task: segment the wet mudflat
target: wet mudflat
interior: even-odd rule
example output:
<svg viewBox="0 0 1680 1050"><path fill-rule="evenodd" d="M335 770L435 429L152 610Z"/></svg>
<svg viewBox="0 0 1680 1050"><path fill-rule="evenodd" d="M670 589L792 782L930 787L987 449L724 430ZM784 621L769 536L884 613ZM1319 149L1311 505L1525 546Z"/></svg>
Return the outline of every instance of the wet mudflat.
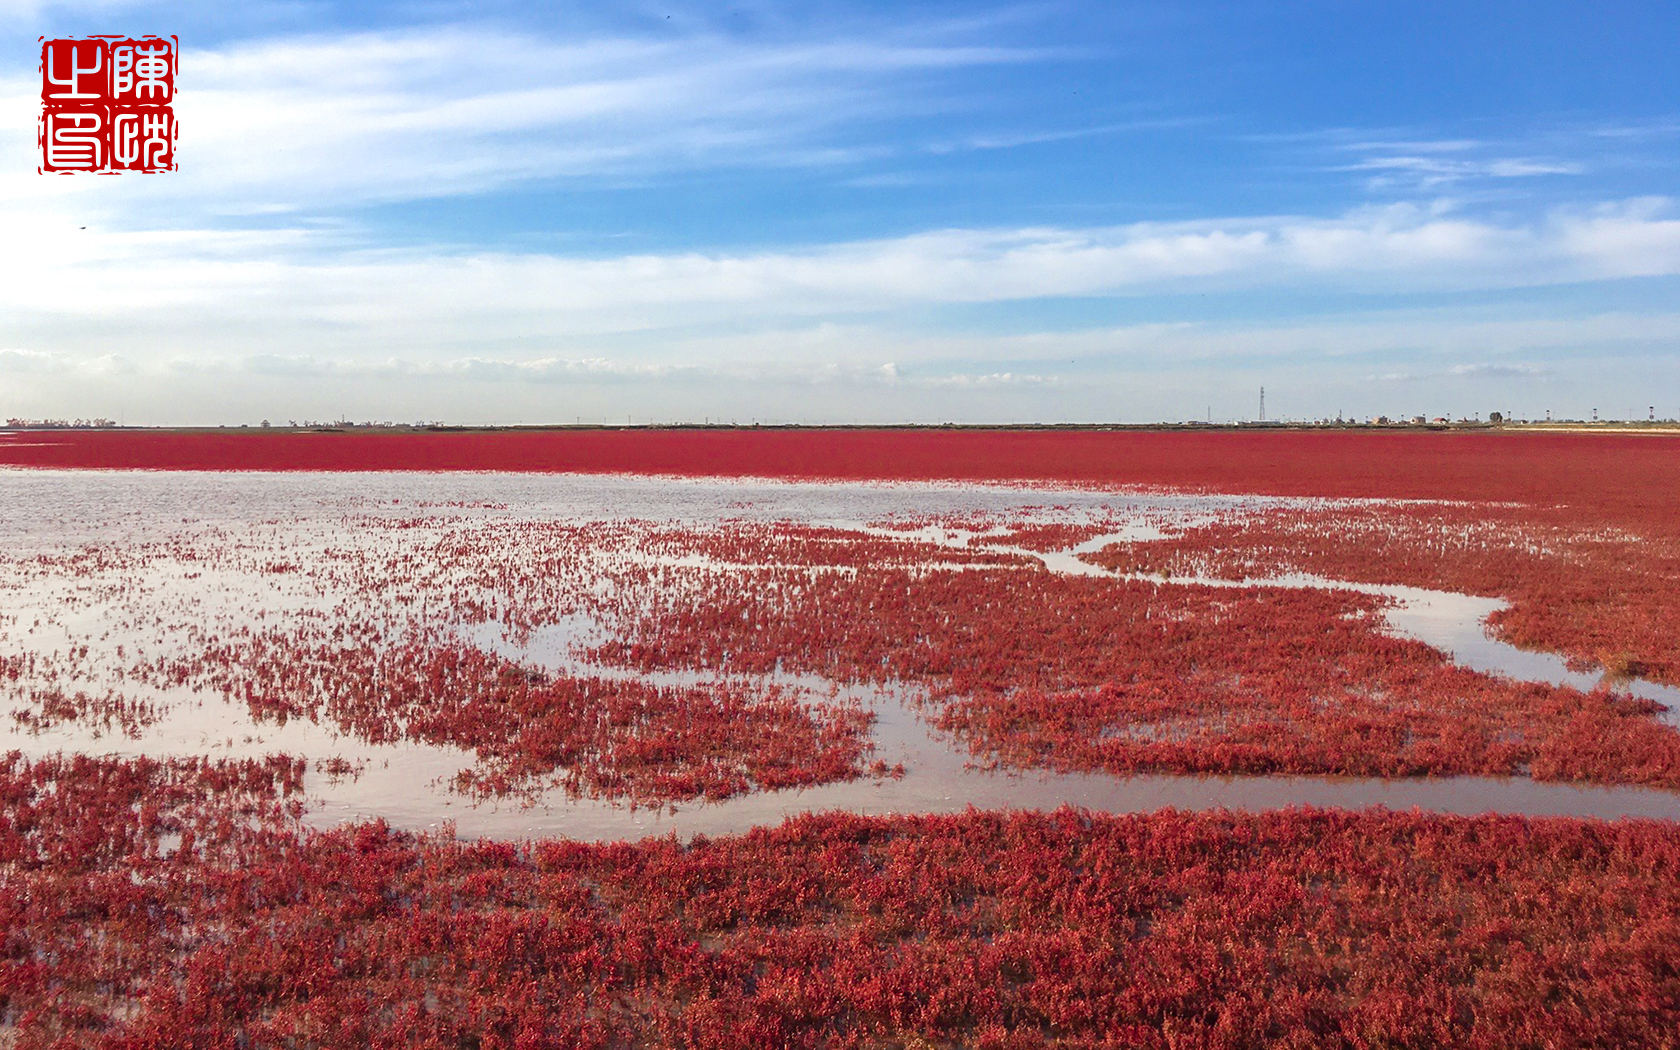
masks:
<svg viewBox="0 0 1680 1050"><path fill-rule="evenodd" d="M567 593L610 591L617 582L613 568L671 574L668 587L686 587L694 577L743 576L778 568L772 547L745 558L641 543L665 530L726 535L745 525L813 530L836 545L798 564L809 572L844 574L870 566L869 554L843 554L849 536L915 545L919 573L1032 572L1130 579L1164 590L1262 585L1276 589L1342 590L1379 597L1387 630L1438 649L1462 667L1519 680L1601 688L1599 676L1490 638L1484 623L1503 601L1417 587L1352 583L1298 573L1249 581L1117 572L1082 558L1117 543L1148 544L1210 520L1325 502L1147 492L1116 493L924 484L832 484L491 474L270 475L0 472L0 536L6 550L1 656L76 652L75 689L120 691L149 713L126 724L99 716L7 719L0 749L47 754L254 757L277 753L304 757L312 825L375 817L416 831L453 823L460 835L508 838L560 835L593 840L739 832L802 813L919 814L995 808L1045 810L1068 804L1109 812L1309 805L1545 815L1680 817L1680 793L1660 787L1543 782L1523 777L1222 776L1054 770L1001 763L932 723L926 688L912 681L842 681L803 670L741 675L710 668L645 670L604 662L590 650L610 627L596 611L553 597L536 608L514 608L516 591L486 574L522 571L518 561L474 554L449 567L447 595L433 576L357 592L370 580L343 567L424 558L439 542L503 544L530 525L563 525L586 537L634 526L619 542L578 548L582 555L538 570L567 576ZM377 615L384 600L399 600L443 635L544 676L588 675L702 690L724 680L792 690L816 703L846 703L871 714L866 757L891 771L824 783L649 805L537 786L510 797L486 798L459 791L458 776L474 757L464 747L403 737L374 741L326 718L281 718L190 684L157 684L125 673L123 660L137 651L182 653L292 617L339 619ZM1614 690L1668 705L1650 717L1673 724L1678 690L1637 680L1612 682ZM1077 543L1018 545L1012 539L1033 528L1065 528ZM460 600L469 593L487 602L478 614L463 617ZM15 710L28 710L14 682Z"/></svg>

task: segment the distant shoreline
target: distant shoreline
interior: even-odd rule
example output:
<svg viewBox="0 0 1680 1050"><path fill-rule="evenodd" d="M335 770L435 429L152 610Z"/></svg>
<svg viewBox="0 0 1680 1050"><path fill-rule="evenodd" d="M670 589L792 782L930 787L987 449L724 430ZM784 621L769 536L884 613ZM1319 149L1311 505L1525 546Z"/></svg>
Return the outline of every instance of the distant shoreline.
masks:
<svg viewBox="0 0 1680 1050"><path fill-rule="evenodd" d="M1435 423L1267 422L1225 423L1189 422L1119 423L855 423L833 424L796 423L500 424L423 424L338 423L294 426L225 425L211 426L139 425L89 425L38 423L0 426L0 433L264 434L269 435L342 433L364 434L650 432L688 431L703 432L968 432L1007 433L1086 432L1176 433L1193 432L1224 433L1527 433L1680 436L1680 421L1606 421L1508 422L1462 421Z"/></svg>

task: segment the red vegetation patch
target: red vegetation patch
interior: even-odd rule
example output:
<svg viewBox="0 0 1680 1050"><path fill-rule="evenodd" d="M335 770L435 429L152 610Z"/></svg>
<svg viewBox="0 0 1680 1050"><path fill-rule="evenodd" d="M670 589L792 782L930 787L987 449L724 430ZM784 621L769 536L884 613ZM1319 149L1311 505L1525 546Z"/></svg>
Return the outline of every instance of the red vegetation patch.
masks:
<svg viewBox="0 0 1680 1050"><path fill-rule="evenodd" d="M857 705L811 702L797 690L725 681L675 688L630 679L547 675L472 647L428 644L379 645L368 631L338 631L338 641L323 641L319 631L292 635L266 634L208 651L198 660L157 664L152 675L222 692L263 720L328 719L345 731L376 744L406 739L476 752L477 766L459 774L458 786L480 796L527 794L557 785L575 797L622 798L644 804L721 799L755 790L814 785L861 777L874 716Z"/></svg>
<svg viewBox="0 0 1680 1050"><path fill-rule="evenodd" d="M788 521L769 522L726 520L708 528L668 527L648 530L634 539L634 548L642 558L658 556L673 559L706 558L722 567L745 566L775 567L787 565L856 568L937 563L973 565L1033 565L1035 560L1021 554L966 550L910 538L883 537L851 529L818 526Z"/></svg>
<svg viewBox="0 0 1680 1050"><path fill-rule="evenodd" d="M967 548L986 550L1003 547L1040 552L1062 551L1121 527L1119 521L1075 522L1045 521L1034 520L1035 514L1047 508L1030 507L1018 509L1008 516L983 513L948 515L895 515L874 523L875 527L909 534L927 528L942 533L948 538L961 539ZM946 547L960 554L968 554L967 550ZM1054 507L1051 511L1065 511L1067 507Z"/></svg>
<svg viewBox="0 0 1680 1050"><path fill-rule="evenodd" d="M1083 484L1191 487L1212 491L1299 495L1591 502L1626 507L1672 507L1680 490L1680 457L1667 437L1520 433L1178 432L1174 431L674 429L383 433L239 433L223 431L61 431L43 443L26 434L0 434L0 463L37 467L223 470L485 470L902 480L1027 480Z"/></svg>
<svg viewBox="0 0 1680 1050"><path fill-rule="evenodd" d="M88 657L88 646L72 647L68 654L27 652L13 657L0 656L0 700L17 705L8 712L14 723L36 733L70 721L120 732L133 739L141 736L145 727L156 721L160 714L155 704L130 697L116 688L99 689L77 672Z"/></svg>
<svg viewBox="0 0 1680 1050"><path fill-rule="evenodd" d="M301 792L305 762L285 755L235 761L196 757L173 759L54 756L30 762L14 751L0 758L0 864L64 874L91 872L163 858L172 851L183 857L220 861L238 859L231 846L279 833L302 813ZM18 868L0 866L0 874L17 874ZM44 898L31 903L48 908Z"/></svg>
<svg viewBox="0 0 1680 1050"><path fill-rule="evenodd" d="M1188 529L1166 540L1116 545L1084 559L1116 571L1244 578L1304 572L1341 580L1413 586L1506 598L1512 605L1489 621L1501 638L1519 646L1565 653L1575 662L1680 685L1680 612L1673 599L1680 591L1680 529L1641 534L1603 527L1581 508L1377 504L1270 510Z"/></svg>
<svg viewBox="0 0 1680 1050"><path fill-rule="evenodd" d="M1073 771L1363 775L1521 775L1553 780L1680 787L1680 734L1651 717L1658 705L1617 694L1516 683L1454 667L1442 653L1385 632L1378 597L1290 588L1217 588L1050 574L1028 556L793 523L725 522L711 528L625 523L405 519L353 519L340 545L297 559L297 573L265 574L275 548L299 550L283 529L267 540L134 546L120 565L90 549L54 564L80 598L156 617L138 626L155 656L130 660L68 623L65 655L0 666L0 690L36 701L17 709L36 724L152 711L128 689L211 688L263 718L323 718L371 742L413 740L477 753L460 786L477 794L527 793L557 783L576 794L658 804L862 776L870 742L869 713L762 682L775 673L814 674L835 683L918 686L929 717L989 762ZM1237 525L1206 530L1215 542L1169 541L1112 548L1103 556L1118 568L1161 567L1140 559L1157 550L1187 571L1253 569L1297 550L1330 552L1308 566L1334 575L1423 571L1419 544L1379 507L1346 511L1370 558L1364 570L1349 548L1309 541L1315 511L1250 516L1262 541L1245 545ZM1471 516L1448 526L1423 517L1429 542L1444 572L1464 580L1519 581L1573 533L1518 537ZM148 581L208 571L241 584L277 626L252 630L245 602L210 604L191 586L173 606L151 599L156 583L133 584L132 564L145 564ZM563 623L558 678L464 644L481 627L524 645ZM102 683L116 700L84 709L45 701ZM682 674L676 685L626 681L598 665ZM1090 526L1067 523L1027 537L1058 545Z"/></svg>
<svg viewBox="0 0 1680 1050"><path fill-rule="evenodd" d="M1043 552L1066 550L1109 531L1109 525L1101 524L1052 523L1016 524L997 534L970 541L976 544L996 544Z"/></svg>
<svg viewBox="0 0 1680 1050"><path fill-rule="evenodd" d="M1680 832L1673 824L1323 812L1097 817L1071 812L918 818L811 817L729 839L601 845L549 840L522 847L397 834L378 824L300 833L281 816L289 765L93 761L24 763L0 762L0 930L0 1013L19 1047L289 1045L546 1047L1253 1046L1661 1047L1680 1029Z"/></svg>
<svg viewBox="0 0 1680 1050"><path fill-rule="evenodd" d="M354 518L339 526L330 545L305 544L276 521L243 530L195 529L167 540L0 560L7 577L31 587L39 650L0 659L0 695L17 723L38 731L66 722L121 729L135 736L182 701L181 688L218 692L260 720L321 719L375 744L404 740L463 749L478 759L455 785L476 796L533 795L554 786L581 796L655 805L892 774L883 762L868 763L873 713L809 690L759 681L651 683L584 671L553 675L462 643L460 636L486 626L527 643L534 631L623 601L617 580L663 581L672 562L705 563L710 573L762 559L917 562L928 557L997 565L1022 559L966 553L846 531L733 522L717 533L638 522L463 521L447 517ZM211 587L193 581L208 571L219 581Z"/></svg>
<svg viewBox="0 0 1680 1050"><path fill-rule="evenodd" d="M958 572L862 571L844 578L788 570L696 579L687 587L660 587L638 597L594 656L644 670L692 666L746 674L778 668L855 682L909 681L926 687L936 723L963 736L974 752L1013 765L1077 770L1380 775L1517 774L1542 779L1680 786L1680 734L1649 717L1660 705L1619 695L1513 682L1456 667L1436 650L1383 632L1376 598L1356 594L1284 588L1214 588L976 568Z"/></svg>

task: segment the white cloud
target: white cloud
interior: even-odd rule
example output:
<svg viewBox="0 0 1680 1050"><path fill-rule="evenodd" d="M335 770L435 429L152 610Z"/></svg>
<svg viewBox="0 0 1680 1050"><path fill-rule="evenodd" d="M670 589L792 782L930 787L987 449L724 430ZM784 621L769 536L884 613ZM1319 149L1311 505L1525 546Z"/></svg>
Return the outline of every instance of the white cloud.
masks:
<svg viewBox="0 0 1680 1050"><path fill-rule="evenodd" d="M473 356L432 361L395 357L378 360L337 359L315 355L260 354L240 357L216 356L177 357L161 361L150 371L182 376L219 377L225 381L242 382L249 378L291 380L455 380L484 385L572 384L577 385L678 380L743 381L757 384L841 386L898 386L958 389L1055 385L1061 381L1057 376L1008 372L971 373L928 364L907 375L896 363L864 364L832 360L726 360L695 363L653 363L604 357L568 358L555 356L497 357ZM76 362L62 354L0 350L0 372L73 374L90 379L137 373L133 363L115 354Z"/></svg>
<svg viewBox="0 0 1680 1050"><path fill-rule="evenodd" d="M67 371L73 367L72 361L63 354L23 349L0 349L0 373L42 373Z"/></svg>
<svg viewBox="0 0 1680 1050"><path fill-rule="evenodd" d="M970 136L962 139L931 144L927 148L928 152L942 154L973 150L1003 150L1027 146L1138 132L1185 128L1205 121L1193 118L1163 118L1118 122L1056 130L1021 130Z"/></svg>
<svg viewBox="0 0 1680 1050"><path fill-rule="evenodd" d="M1356 211L1335 219L1280 217L1114 227L947 230L789 251L647 254L600 258L537 254L344 249L336 233L302 229L142 233L73 228L67 215L44 208L17 218L15 248L0 265L0 340L32 346L38 334L121 324L140 342L171 338L270 354L283 345L319 345L364 356L401 345L423 353L538 339L572 342L612 333L644 332L654 343L710 324L750 330L789 320L890 312L933 305L1283 287L1421 291L1496 288L1680 273L1680 222L1668 200L1639 199L1513 226L1408 207Z"/></svg>
<svg viewBox="0 0 1680 1050"><path fill-rule="evenodd" d="M1558 223L1556 229L1560 250L1583 261L1588 277L1603 278L1664 275L1680 271L1680 219L1668 217L1673 213L1672 202L1665 198L1652 197L1600 208Z"/></svg>
<svg viewBox="0 0 1680 1050"><path fill-rule="evenodd" d="M1502 379L1547 377L1555 374L1554 370L1538 366L1520 363L1477 363L1471 364L1457 365L1448 370L1448 375L1475 378Z"/></svg>
<svg viewBox="0 0 1680 1050"><path fill-rule="evenodd" d="M1432 362L1431 374L1475 376L1497 366L1548 371L1555 366L1527 364L1523 357L1563 361L1605 354L1680 353L1680 312L1607 312L1582 316L1506 318L1433 311L1410 311L1403 314L1370 314L1266 323L1254 321L1154 323L1017 334L927 334L895 328L888 323L825 324L803 329L774 329L751 333L673 339L667 348L674 359L760 361L817 360L868 362L889 353L924 370L971 371L976 362L1002 365L1019 373L1053 376L1065 369L1149 370L1182 366L1215 371L1220 367L1263 367L1307 361L1331 367L1399 356Z"/></svg>
<svg viewBox="0 0 1680 1050"><path fill-rule="evenodd" d="M926 385L943 387L974 388L1058 385L1062 381L1060 377L1031 374L1018 374L1010 372L994 372L982 374L967 374L961 373L931 377L926 380Z"/></svg>
<svg viewBox="0 0 1680 1050"><path fill-rule="evenodd" d="M1554 369L1518 362L1479 362L1430 371L1396 371L1366 377L1369 381L1413 383L1457 379L1501 381L1543 379L1557 375Z"/></svg>
<svg viewBox="0 0 1680 1050"><path fill-rule="evenodd" d="M1337 128L1301 138L1328 171L1361 175L1367 190L1387 196L1398 194L1438 194L1446 191L1497 195L1506 191L1500 183L1560 176L1584 176L1607 163L1602 138L1590 129L1557 127L1537 132L1514 131L1511 137L1500 139L1432 138L1396 134L1382 137Z"/></svg>
<svg viewBox="0 0 1680 1050"><path fill-rule="evenodd" d="M1343 166L1341 170L1378 172L1404 175L1421 188L1432 189L1471 179L1496 179L1525 178L1550 175L1580 175L1586 171L1585 165L1578 162L1516 157L1492 157L1481 159L1464 159L1445 157L1438 154L1390 154L1370 157L1353 164Z"/></svg>
<svg viewBox="0 0 1680 1050"><path fill-rule="evenodd" d="M254 423L260 419L440 419L469 423L760 419L814 422L1152 420L1184 418L1253 416L1256 388L1265 384L1272 415L1324 414L1325 406L1367 415L1466 415L1495 408L1517 416L1584 415L1596 405L1611 415L1643 418L1648 404L1626 405L1629 388L1652 392L1659 416L1680 415L1680 403L1661 402L1661 391L1680 389L1680 313L1627 313L1511 319L1409 312L1268 324L1252 322L1151 324L1016 334L930 334L886 320L790 327L765 326L733 335L665 333L649 339L573 339L561 334L489 350L490 339L437 347L298 344L249 353L236 336L187 348L178 338L144 351L118 327L119 355L32 348L0 353L0 415L39 418L103 415L138 424Z"/></svg>
<svg viewBox="0 0 1680 1050"><path fill-rule="evenodd" d="M34 349L0 350L0 371L94 377L196 374L243 382L275 378L310 380L461 380L490 385L574 385L730 380L754 384L836 384L960 388L1054 386L1086 372L1106 374L1185 368L1209 370L1295 367L1307 361L1329 369L1361 369L1366 380L1549 379L1568 361L1592 360L1599 355L1680 357L1680 313L1622 313L1578 317L1482 318L1445 314L1367 315L1281 323L1160 323L1016 334L926 334L885 320L804 327L774 327L724 335L662 334L653 348L644 340L533 340L498 353L458 353L405 346L398 352L300 353L292 349L247 353L228 347L90 356ZM1421 364L1371 375L1368 361L1400 357ZM558 352L557 344L578 343L576 352Z"/></svg>
<svg viewBox="0 0 1680 1050"><path fill-rule="evenodd" d="M256 214L474 193L528 180L638 176L654 170L845 163L874 150L837 141L836 130L935 104L929 84L911 89L911 81L962 68L1044 60L1053 54L1043 50L932 44L908 39L793 41L768 46L705 33L679 38L594 37L564 41L455 25L339 36L272 39L184 51L176 109L181 129L180 170L165 179L43 179L36 175L33 69L0 81L0 171L15 173L0 183L0 201L77 196L84 207L139 220L148 208L165 215Z"/></svg>

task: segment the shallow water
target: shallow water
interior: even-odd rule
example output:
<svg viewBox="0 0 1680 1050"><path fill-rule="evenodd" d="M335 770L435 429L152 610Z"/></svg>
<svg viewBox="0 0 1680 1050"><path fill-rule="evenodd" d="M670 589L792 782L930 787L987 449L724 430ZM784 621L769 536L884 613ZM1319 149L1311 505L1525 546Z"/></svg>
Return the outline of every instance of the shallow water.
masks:
<svg viewBox="0 0 1680 1050"><path fill-rule="evenodd" d="M84 544L152 544L183 536L218 535L257 563L281 550L293 560L342 544L345 520L430 518L451 522L652 520L699 524L735 519L801 521L947 545L1022 554L1057 572L1110 575L1077 556L1118 540L1144 542L1208 517L1289 502L1262 498L906 484L826 484L552 475L460 474L199 474L0 470L0 548L19 557L71 552ZM855 698L876 710L875 757L906 766L905 776L767 793L659 812L547 794L537 804L475 804L446 785L473 757L456 749L413 744L373 745L306 720L255 723L245 709L176 689L155 696L164 716L135 739L73 723L33 733L7 721L0 729L0 750L245 757L284 751L318 760L340 757L361 769L342 779L311 769L312 824L376 816L419 830L453 820L460 835L504 837L562 834L591 840L735 832L804 812L844 809L862 813L933 813L1002 806L1035 809L1071 804L1120 813L1175 808L1381 805L1459 813L1501 812L1680 818L1680 793L1640 788L1581 787L1493 777L1386 781L1354 778L1137 776L1013 773L972 768L967 750L917 718L913 690L857 689L809 677L777 680L823 697ZM1335 587L1388 596L1390 628L1440 649L1464 666L1521 679L1594 687L1596 678L1567 671L1560 657L1518 650L1488 637L1482 623L1502 602L1452 593L1295 577L1258 581L1150 580L1157 585ZM134 616L94 583L46 574L26 579L16 560L11 578L0 573L0 638L6 650L62 648L79 635L106 645L147 643L124 632ZM180 577L142 567L125 598L259 619L333 604L340 596L248 571L219 571ZM999 545L995 533L936 526L911 533L877 527L891 518L976 515L1035 521L1104 522L1108 531L1071 550L1046 554ZM468 640L548 670L624 674L578 662L573 648L594 626L580 617L516 641L492 626L475 631ZM1671 706L1665 720L1680 725L1680 689L1633 682L1629 690ZM715 680L716 676L669 674L648 677L675 684Z"/></svg>

